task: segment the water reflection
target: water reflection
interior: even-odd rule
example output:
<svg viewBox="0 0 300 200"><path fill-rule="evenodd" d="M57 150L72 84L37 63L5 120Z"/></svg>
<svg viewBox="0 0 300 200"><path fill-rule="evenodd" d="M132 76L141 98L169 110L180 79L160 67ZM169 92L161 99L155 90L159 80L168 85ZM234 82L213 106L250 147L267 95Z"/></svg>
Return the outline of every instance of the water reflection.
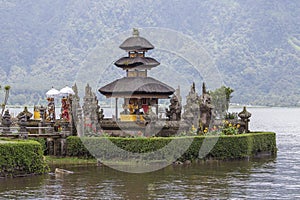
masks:
<svg viewBox="0 0 300 200"><path fill-rule="evenodd" d="M41 198L52 199L148 199L186 199L209 198L229 198L236 195L240 197L247 196L247 189L251 185L251 181L256 173L255 179L267 178L272 179L272 174L276 171L274 166L275 158L269 159L247 161L219 162L196 164L188 166L170 166L154 172L142 174L131 174L114 170L107 167L86 166L76 167L67 167L66 169L75 171L75 174L56 176L53 174L42 176L0 180L1 186L0 195L5 198L24 199L37 199ZM264 185L266 191L269 185ZM271 184L272 180L268 180Z"/></svg>
<svg viewBox="0 0 300 200"><path fill-rule="evenodd" d="M170 166L154 172L142 174L130 174L123 172L116 171L106 167L87 166L77 167L69 167L63 166L61 167L76 172L66 176L59 176L49 175L10 179L0 179L0 199L118 199L201 199L205 198L222 199L232 198L263 199L300 199L300 139L299 135L300 131L300 109L296 108L292 109L288 108L248 108L252 114L250 130L272 131L276 132L278 151L276 158L272 158L256 159L248 161L221 162L187 166Z"/></svg>

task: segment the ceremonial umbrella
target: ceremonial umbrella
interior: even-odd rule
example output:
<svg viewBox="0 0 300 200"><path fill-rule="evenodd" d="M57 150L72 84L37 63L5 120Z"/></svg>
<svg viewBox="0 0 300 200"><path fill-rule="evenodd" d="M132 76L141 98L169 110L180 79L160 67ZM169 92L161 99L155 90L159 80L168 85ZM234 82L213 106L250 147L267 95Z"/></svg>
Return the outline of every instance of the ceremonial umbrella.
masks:
<svg viewBox="0 0 300 200"><path fill-rule="evenodd" d="M49 91L46 92L46 96L52 98L56 97L61 93L59 91L52 87Z"/></svg>
<svg viewBox="0 0 300 200"><path fill-rule="evenodd" d="M76 93L72 90L73 89L67 86L63 88L59 91L59 92L61 96L67 96L71 94L72 95L73 95Z"/></svg>

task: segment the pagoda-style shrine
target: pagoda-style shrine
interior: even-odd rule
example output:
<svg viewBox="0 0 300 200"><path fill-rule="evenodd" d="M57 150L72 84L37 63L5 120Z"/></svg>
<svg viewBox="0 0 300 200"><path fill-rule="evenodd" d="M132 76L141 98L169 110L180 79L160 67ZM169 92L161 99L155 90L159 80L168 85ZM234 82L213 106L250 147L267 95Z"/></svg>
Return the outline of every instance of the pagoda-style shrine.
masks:
<svg viewBox="0 0 300 200"><path fill-rule="evenodd" d="M144 56L148 50L154 49L154 46L149 41L144 38L139 36L139 32L137 29L133 29L133 36L126 39L119 47L128 53L128 57L123 57L116 61L114 64L126 71L126 77L116 80L100 88L99 92L109 98L115 98L116 102L115 119L119 120L118 103L118 98L124 98L123 111L120 115L120 121L131 121L144 120L143 115L152 114L152 108L156 111L156 115L158 115L158 99L167 99L176 91L171 87L153 78L147 76L147 72L153 68L158 66L160 63L153 58Z"/></svg>

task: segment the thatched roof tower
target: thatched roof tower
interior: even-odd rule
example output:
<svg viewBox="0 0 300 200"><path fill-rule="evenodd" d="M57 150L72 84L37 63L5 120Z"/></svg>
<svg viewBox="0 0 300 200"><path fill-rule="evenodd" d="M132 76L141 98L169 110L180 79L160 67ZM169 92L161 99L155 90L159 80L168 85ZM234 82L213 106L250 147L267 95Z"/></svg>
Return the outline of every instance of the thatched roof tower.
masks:
<svg viewBox="0 0 300 200"><path fill-rule="evenodd" d="M125 98L124 110L132 105L138 110L143 108L144 112L147 112L149 106L155 106L158 113L158 99L166 99L176 91L171 87L166 84L151 77L147 77L147 71L153 69L151 68L157 67L160 63L153 58L149 57L145 57L145 53L149 50L154 49L154 47L149 41L144 38L139 36L139 32L137 29L133 29L133 36L126 39L119 47L124 50L128 53L128 56L121 58L114 63L116 66L121 68L126 71L126 77L116 80L100 88L99 92L109 98L111 97L116 98L116 104L118 98ZM116 110L116 117L118 114ZM131 111L129 114L133 114ZM122 120L122 114L121 117Z"/></svg>

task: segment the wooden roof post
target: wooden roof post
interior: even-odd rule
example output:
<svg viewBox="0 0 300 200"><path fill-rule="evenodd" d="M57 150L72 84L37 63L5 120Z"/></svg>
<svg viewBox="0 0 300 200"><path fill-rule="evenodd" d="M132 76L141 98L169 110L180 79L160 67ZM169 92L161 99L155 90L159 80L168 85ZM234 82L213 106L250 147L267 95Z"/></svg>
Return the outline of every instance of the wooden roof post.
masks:
<svg viewBox="0 0 300 200"><path fill-rule="evenodd" d="M116 100L115 105L115 110L116 122L118 119L118 98L114 99Z"/></svg>

